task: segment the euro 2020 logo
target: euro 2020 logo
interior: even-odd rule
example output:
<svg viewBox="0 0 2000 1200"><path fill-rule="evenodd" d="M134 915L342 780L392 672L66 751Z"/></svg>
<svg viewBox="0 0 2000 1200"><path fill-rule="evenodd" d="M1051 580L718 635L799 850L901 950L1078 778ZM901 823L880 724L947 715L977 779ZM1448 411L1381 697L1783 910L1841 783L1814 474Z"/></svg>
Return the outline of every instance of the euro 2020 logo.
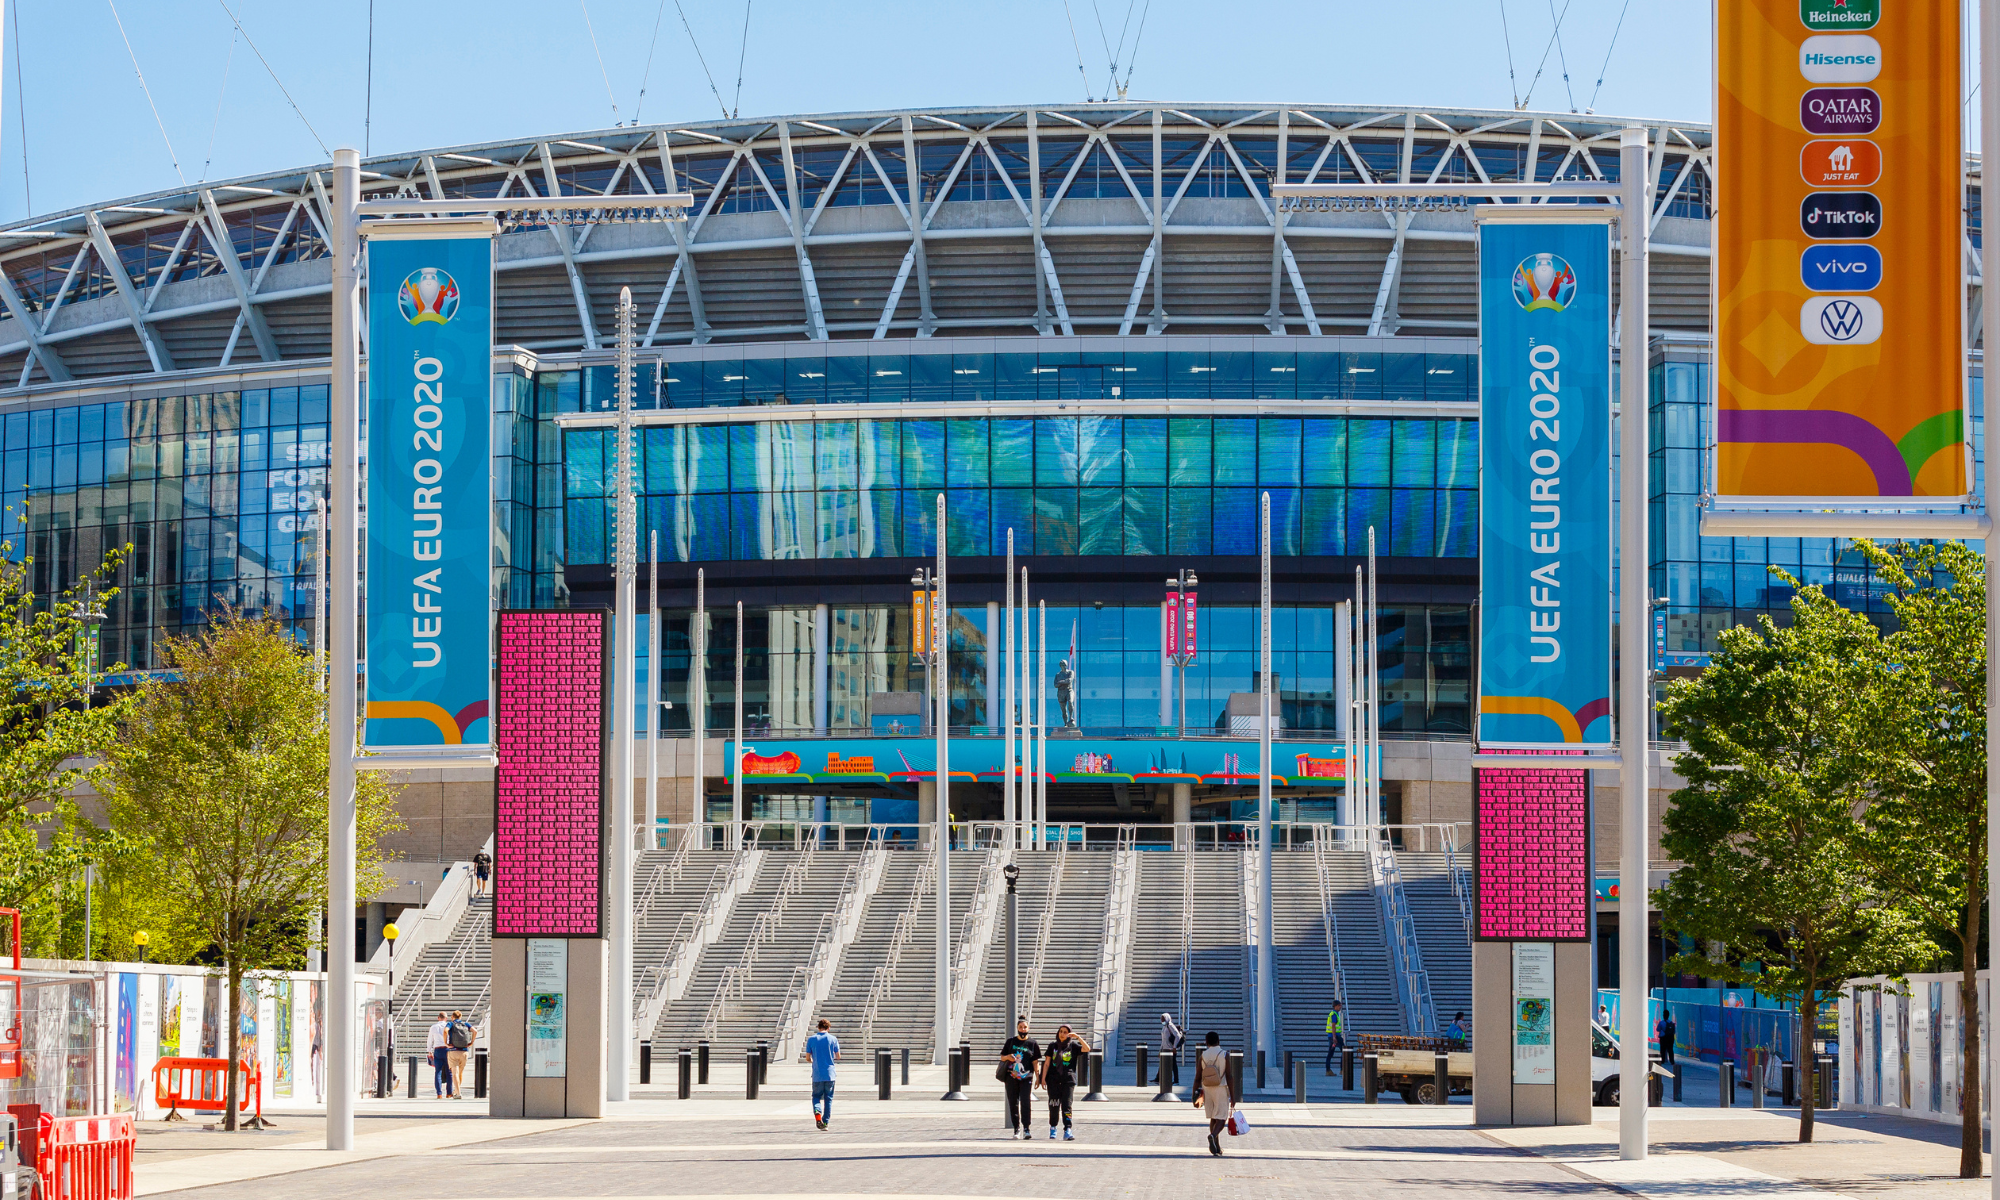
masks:
<svg viewBox="0 0 2000 1200"><path fill-rule="evenodd" d="M413 325L429 322L445 324L454 316L460 304L461 295L455 280L446 272L436 267L425 267L409 274L398 289L399 308L406 321Z"/></svg>
<svg viewBox="0 0 2000 1200"><path fill-rule="evenodd" d="M1512 288L1514 298L1526 311L1547 310L1562 312L1573 298L1577 285L1574 271L1565 259L1550 253L1537 253L1523 260L1513 273Z"/></svg>

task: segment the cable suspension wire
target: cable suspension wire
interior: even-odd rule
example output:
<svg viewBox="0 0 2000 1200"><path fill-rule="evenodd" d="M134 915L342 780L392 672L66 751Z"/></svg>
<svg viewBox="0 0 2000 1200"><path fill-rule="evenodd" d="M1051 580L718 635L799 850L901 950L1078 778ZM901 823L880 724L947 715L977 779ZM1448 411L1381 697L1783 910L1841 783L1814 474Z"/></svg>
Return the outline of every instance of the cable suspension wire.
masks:
<svg viewBox="0 0 2000 1200"><path fill-rule="evenodd" d="M277 74L235 14L228 6L227 0L216 0L230 18L237 32L257 57L292 109L330 159L332 153L283 83Z"/></svg>
<svg viewBox="0 0 2000 1200"><path fill-rule="evenodd" d="M585 20L587 33L591 42L594 54L598 63L614 118L614 127L622 123L615 97L594 31L594 26L588 10L587 0L578 0Z"/></svg>
<svg viewBox="0 0 2000 1200"><path fill-rule="evenodd" d="M1073 16L1069 0L1064 0L1065 10L1077 58L1079 73L1083 80L1086 94L1085 103L1093 102L1088 77L1075 28Z"/></svg>
<svg viewBox="0 0 2000 1200"><path fill-rule="evenodd" d="M675 6L702 68L720 108L724 119L732 119L727 105L722 101L711 71L708 68L703 54L689 24L680 0L674 0Z"/></svg>
<svg viewBox="0 0 2000 1200"><path fill-rule="evenodd" d="M1119 97L1123 100L1128 92L1132 74L1150 7L1150 0L1147 0L1141 10L1141 19L1138 30L1134 37L1132 56L1127 60L1125 80L1118 88Z"/></svg>
<svg viewBox="0 0 2000 1200"><path fill-rule="evenodd" d="M1519 112L1524 106L1519 92L1516 73L1511 48L1511 35L1507 18L1505 0L1500 0L1499 6L1503 29L1503 43L1507 57L1510 91L1514 109Z"/></svg>
<svg viewBox="0 0 2000 1200"><path fill-rule="evenodd" d="M1109 67L1107 85L1104 93L1107 97L1115 89L1117 68L1116 55L1111 48L1103 22L1099 0L1092 0L1093 15L1100 35L1100 42L1106 56Z"/></svg>
<svg viewBox="0 0 2000 1200"><path fill-rule="evenodd" d="M1629 10L1630 0L1625 0L1617 22L1595 85L1586 111L1594 112L1597 99L1602 86L1611 56L1622 28L1622 23Z"/></svg>
<svg viewBox="0 0 2000 1200"><path fill-rule="evenodd" d="M649 45L648 54L636 103L633 124L638 125L656 48L659 29L663 19L666 0L661 0L656 13L656 21Z"/></svg>
<svg viewBox="0 0 2000 1200"><path fill-rule="evenodd" d="M364 123L364 141L363 158L368 157L372 149L372 80L374 0L369 0L367 14L367 39L365 77Z"/></svg>
<svg viewBox="0 0 2000 1200"><path fill-rule="evenodd" d="M28 159L27 125L25 115L25 80L22 72L19 28L18 23L19 5L18 1L9 8L12 25L15 68L17 111L19 121L25 204L29 215L33 214L31 183Z"/></svg>
<svg viewBox="0 0 2000 1200"><path fill-rule="evenodd" d="M138 79L168 150L172 164L181 183L185 185L185 177L178 163L178 159L143 74L115 4L115 0L107 0Z"/></svg>
<svg viewBox="0 0 2000 1200"><path fill-rule="evenodd" d="M1566 15L1571 0L1565 0L1565 4L1561 15L1556 17L1556 27L1539 63L1535 75L1531 80L1528 90L1521 97L1517 107L1524 108L1531 102L1533 92L1545 68L1548 55L1556 48L1556 37L1559 33L1561 21Z"/></svg>
<svg viewBox="0 0 2000 1200"><path fill-rule="evenodd" d="M740 116L740 97L743 80L744 63L747 53L747 41L752 5L751 0L746 0L744 23L739 51L739 62L735 93L731 108L731 118Z"/></svg>
<svg viewBox="0 0 2000 1200"><path fill-rule="evenodd" d="M1562 17L1556 16L1553 0L1549 0L1549 5L1554 24L1554 36L1567 97L1571 112L1577 112L1566 62L1566 52L1560 37L1560 31L1562 20L1566 15L1569 4L1566 0Z"/></svg>
<svg viewBox="0 0 2000 1200"><path fill-rule="evenodd" d="M213 146L219 127L219 121L223 106L230 70L233 63L233 51L238 39L232 32L221 83L209 141L205 153L201 180L206 181L212 161Z"/></svg>

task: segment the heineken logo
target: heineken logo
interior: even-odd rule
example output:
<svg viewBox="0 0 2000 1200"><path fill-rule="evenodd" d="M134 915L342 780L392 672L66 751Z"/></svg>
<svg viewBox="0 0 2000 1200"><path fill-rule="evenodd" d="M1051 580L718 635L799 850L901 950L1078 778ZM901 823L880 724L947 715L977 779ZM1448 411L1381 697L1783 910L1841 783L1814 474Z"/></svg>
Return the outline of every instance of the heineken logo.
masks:
<svg viewBox="0 0 2000 1200"><path fill-rule="evenodd" d="M1878 23L1880 15L1880 0L1800 0L1800 15L1802 23L1812 31L1856 31L1870 29Z"/></svg>

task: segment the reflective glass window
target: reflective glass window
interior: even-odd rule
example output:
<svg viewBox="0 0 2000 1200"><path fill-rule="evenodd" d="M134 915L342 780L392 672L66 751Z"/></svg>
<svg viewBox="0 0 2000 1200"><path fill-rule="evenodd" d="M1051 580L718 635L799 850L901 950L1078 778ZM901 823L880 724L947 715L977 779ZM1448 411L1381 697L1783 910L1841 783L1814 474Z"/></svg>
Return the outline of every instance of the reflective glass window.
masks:
<svg viewBox="0 0 2000 1200"><path fill-rule="evenodd" d="M1252 397L1252 353L1247 349L1211 350L1209 357L1209 396L1214 399L1246 399Z"/></svg>
<svg viewBox="0 0 2000 1200"><path fill-rule="evenodd" d="M743 361L735 359L720 359L702 363L705 402L709 406L742 404L743 400L743 389L747 379Z"/></svg>
<svg viewBox="0 0 2000 1200"><path fill-rule="evenodd" d="M1423 354L1389 352L1382 355L1382 397L1387 400L1420 401L1426 398L1426 360Z"/></svg>
<svg viewBox="0 0 2000 1200"><path fill-rule="evenodd" d="M1213 482L1213 421L1205 418L1171 418L1169 422L1169 484L1205 486Z"/></svg>
<svg viewBox="0 0 2000 1200"><path fill-rule="evenodd" d="M789 404L819 404L827 402L827 382L828 376L826 359L822 357L802 357L783 360L784 391Z"/></svg>
<svg viewBox="0 0 2000 1200"><path fill-rule="evenodd" d="M1167 434L1168 423L1164 417L1128 417L1123 420L1123 454L1126 484L1158 486L1166 484L1168 455Z"/></svg>
<svg viewBox="0 0 2000 1200"><path fill-rule="evenodd" d="M1034 484L1034 421L1026 418L996 418L991 421L991 482L996 487L1026 487Z"/></svg>
<svg viewBox="0 0 2000 1200"><path fill-rule="evenodd" d="M944 422L935 420L913 420L900 422L902 430L903 485L908 488L934 491L945 486L945 465Z"/></svg>
<svg viewBox="0 0 2000 1200"><path fill-rule="evenodd" d="M1070 487L1038 487L1035 492L1036 553L1040 555L1074 555L1078 553L1079 538L1077 489Z"/></svg>
<svg viewBox="0 0 2000 1200"><path fill-rule="evenodd" d="M1115 487L1087 487L1080 488L1080 533L1079 554L1120 556L1123 552L1123 502L1122 489Z"/></svg>
<svg viewBox="0 0 2000 1200"><path fill-rule="evenodd" d="M1290 349L1258 349L1252 355L1252 391L1255 399L1292 399L1298 395L1298 355Z"/></svg>
<svg viewBox="0 0 2000 1200"><path fill-rule="evenodd" d="M883 487L888 488L898 487L901 482L900 459L900 422L864 420L857 423L857 453L861 488Z"/></svg>
<svg viewBox="0 0 2000 1200"><path fill-rule="evenodd" d="M829 354L824 361L828 403L861 403L867 401L869 394L869 361L867 356Z"/></svg>
<svg viewBox="0 0 2000 1200"><path fill-rule="evenodd" d="M954 354L951 359L952 395L955 401L982 403L996 399L995 355L988 353L962 354Z"/></svg>
<svg viewBox="0 0 2000 1200"><path fill-rule="evenodd" d="M769 404L789 400L787 374L784 360L773 358L751 358L743 361L743 388L744 402L752 404Z"/></svg>
<svg viewBox="0 0 2000 1200"><path fill-rule="evenodd" d="M1209 382L1211 371L1208 352L1204 351L1177 350L1168 352L1168 396L1174 399L1200 399L1210 397Z"/></svg>
<svg viewBox="0 0 2000 1200"><path fill-rule="evenodd" d="M1258 491L1249 487L1218 487L1214 489L1213 546L1211 553L1218 555L1253 555L1258 553L1259 520Z"/></svg>
<svg viewBox="0 0 2000 1200"><path fill-rule="evenodd" d="M1214 469L1213 482L1217 484L1254 484L1257 480L1257 449L1258 423L1255 418L1219 418L1214 423Z"/></svg>
<svg viewBox="0 0 2000 1200"><path fill-rule="evenodd" d="M1401 420L1393 422L1393 483L1404 486L1431 487L1435 481L1435 448L1436 422L1424 420Z"/></svg>
<svg viewBox="0 0 2000 1200"><path fill-rule="evenodd" d="M1391 422L1387 419L1355 419L1349 421L1348 472L1349 482L1360 486L1389 484L1391 476Z"/></svg>
<svg viewBox="0 0 2000 1200"><path fill-rule="evenodd" d="M910 398L909 356L900 354L871 354L868 359L869 383L869 403L902 403Z"/></svg>
<svg viewBox="0 0 2000 1200"><path fill-rule="evenodd" d="M1037 418L1036 423L1036 483L1038 488L1076 485L1078 481L1077 446L1077 421L1073 418Z"/></svg>
<svg viewBox="0 0 2000 1200"><path fill-rule="evenodd" d="M1088 416L1078 419L1078 468L1079 482L1087 486L1116 486L1124 481L1123 421L1116 417Z"/></svg>
<svg viewBox="0 0 2000 1200"><path fill-rule="evenodd" d="M995 356L994 362L997 372L995 398L1001 401L1030 401L1038 398L1039 377L1038 372L1039 363L1035 355L1015 353L1003 353Z"/></svg>
<svg viewBox="0 0 2000 1200"><path fill-rule="evenodd" d="M1297 418L1259 418L1258 483L1268 486L1295 486L1301 482L1302 444L1302 422Z"/></svg>
<svg viewBox="0 0 2000 1200"><path fill-rule="evenodd" d="M951 355L931 354L908 355L909 399L919 402L944 402L952 399L954 392L953 360Z"/></svg>
<svg viewBox="0 0 2000 1200"><path fill-rule="evenodd" d="M989 482L988 446L988 422L983 419L952 419L947 422L947 475L949 487L956 489L984 488Z"/></svg>
<svg viewBox="0 0 2000 1200"><path fill-rule="evenodd" d="M1382 396L1381 375L1381 354L1374 352L1344 352L1341 356L1341 398L1378 400Z"/></svg>
<svg viewBox="0 0 2000 1200"><path fill-rule="evenodd" d="M1128 352L1123 357L1123 364L1112 370L1121 397L1128 399L1162 399L1167 397L1167 355L1156 352Z"/></svg>

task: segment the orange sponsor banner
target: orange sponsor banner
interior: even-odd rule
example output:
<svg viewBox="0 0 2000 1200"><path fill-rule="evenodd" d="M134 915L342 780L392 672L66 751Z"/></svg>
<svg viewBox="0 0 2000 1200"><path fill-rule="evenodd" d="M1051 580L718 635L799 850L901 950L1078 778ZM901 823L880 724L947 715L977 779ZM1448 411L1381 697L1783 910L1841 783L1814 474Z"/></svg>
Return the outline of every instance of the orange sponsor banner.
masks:
<svg viewBox="0 0 2000 1200"><path fill-rule="evenodd" d="M1714 226L1716 493L1723 498L1854 500L1963 497L1968 490L1959 0L1719 0L1716 9L1718 88L1715 141L1717 200Z"/></svg>
<svg viewBox="0 0 2000 1200"><path fill-rule="evenodd" d="M746 751L742 756L742 767L744 775L793 775L801 773L802 761L796 753L788 751L774 756L766 756Z"/></svg>
<svg viewBox="0 0 2000 1200"><path fill-rule="evenodd" d="M853 755L844 757L837 751L828 751L826 773L831 774L868 774L877 773L873 756Z"/></svg>

